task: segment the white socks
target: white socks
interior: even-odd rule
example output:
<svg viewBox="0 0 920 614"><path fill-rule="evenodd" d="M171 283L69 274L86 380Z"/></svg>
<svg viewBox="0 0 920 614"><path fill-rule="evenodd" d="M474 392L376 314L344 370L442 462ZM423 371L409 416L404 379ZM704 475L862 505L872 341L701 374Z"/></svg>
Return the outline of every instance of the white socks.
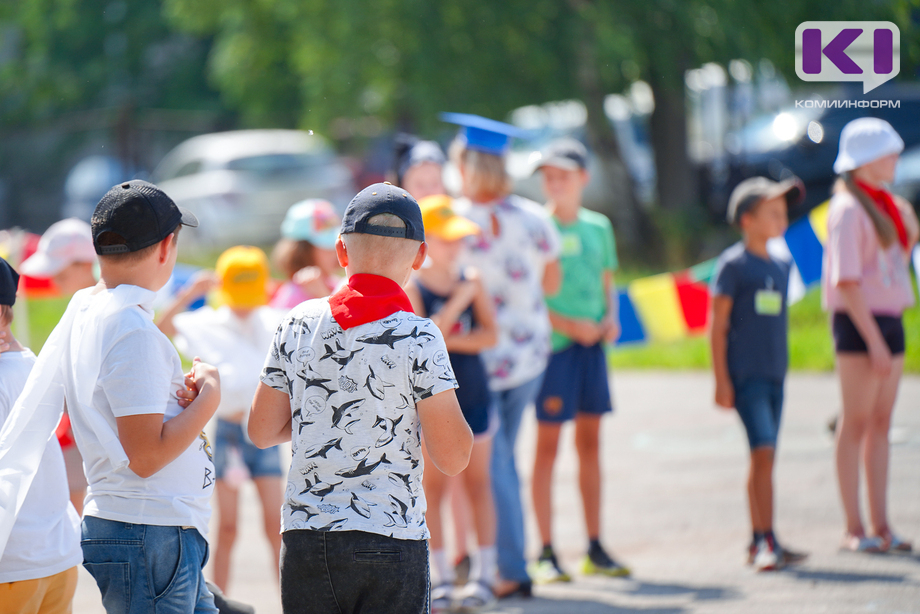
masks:
<svg viewBox="0 0 920 614"><path fill-rule="evenodd" d="M497 570L497 548L493 545L484 547L480 546L479 550L472 550L469 552L470 560L470 571L469 576L470 580L479 580L490 587L495 583Z"/></svg>
<svg viewBox="0 0 920 614"><path fill-rule="evenodd" d="M442 549L437 550L431 550L430 556L433 569L437 577L437 582L433 586L448 584L452 584L454 580L453 568L448 565L446 552Z"/></svg>

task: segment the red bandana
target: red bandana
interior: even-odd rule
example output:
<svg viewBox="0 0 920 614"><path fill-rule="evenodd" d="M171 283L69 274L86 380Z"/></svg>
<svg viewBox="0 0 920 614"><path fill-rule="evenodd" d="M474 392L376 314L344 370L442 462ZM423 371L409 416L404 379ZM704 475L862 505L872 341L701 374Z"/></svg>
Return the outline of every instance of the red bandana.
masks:
<svg viewBox="0 0 920 614"><path fill-rule="evenodd" d="M874 187L859 180L855 180L856 185L866 192L869 196L876 204L878 208L892 220L896 228L899 241L905 250L908 248L908 239L905 227L899 211L890 193L883 189Z"/></svg>
<svg viewBox="0 0 920 614"><path fill-rule="evenodd" d="M328 298L333 318L345 330L370 322L382 319L398 311L414 313L410 301L401 287L391 279L373 274L356 274L349 277L348 284Z"/></svg>

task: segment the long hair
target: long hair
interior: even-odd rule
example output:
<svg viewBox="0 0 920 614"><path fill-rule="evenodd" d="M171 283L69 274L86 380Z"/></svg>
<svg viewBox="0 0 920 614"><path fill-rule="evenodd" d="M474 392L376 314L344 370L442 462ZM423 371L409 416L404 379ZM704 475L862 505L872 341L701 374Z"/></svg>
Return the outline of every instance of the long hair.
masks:
<svg viewBox="0 0 920 614"><path fill-rule="evenodd" d="M468 149L462 141L456 139L450 146L450 158L464 173L464 191L474 202L487 202L501 198L511 193L513 186L513 182L506 170L504 157Z"/></svg>
<svg viewBox="0 0 920 614"><path fill-rule="evenodd" d="M858 201L871 220L881 245L887 249L898 240L897 230L893 221L881 211L868 194L856 184L851 172L845 172L840 175L834 187L834 192L845 190L851 193Z"/></svg>

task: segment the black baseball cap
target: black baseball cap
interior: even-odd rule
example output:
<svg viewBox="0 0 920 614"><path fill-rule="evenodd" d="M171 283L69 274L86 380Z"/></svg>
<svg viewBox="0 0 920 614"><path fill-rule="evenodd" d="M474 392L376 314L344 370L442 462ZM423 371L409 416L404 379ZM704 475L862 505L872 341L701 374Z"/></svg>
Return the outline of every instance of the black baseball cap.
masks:
<svg viewBox="0 0 920 614"><path fill-rule="evenodd" d="M545 166L550 166L567 170L583 170L587 168L588 154L584 145L576 139L567 137L555 140L540 152L534 168L534 173Z"/></svg>
<svg viewBox="0 0 920 614"><path fill-rule="evenodd" d="M0 304L11 306L15 304L17 290L20 276L5 259L0 258Z"/></svg>
<svg viewBox="0 0 920 614"><path fill-rule="evenodd" d="M782 181L777 182L764 177L754 177L744 180L735 187L731 194L726 217L728 222L735 225L739 224L742 215L761 201L780 196L785 196L788 207L793 207L799 204L804 200L805 190L803 183L798 177L794 176Z"/></svg>
<svg viewBox="0 0 920 614"><path fill-rule="evenodd" d="M91 220L92 235L95 252L100 255L107 255L137 251L162 241L180 225L198 227L198 220L192 213L177 206L171 198L153 184L140 180L132 180L112 187L97 204ZM98 240L104 232L112 232L122 237L126 242L122 245L99 246Z"/></svg>
<svg viewBox="0 0 920 614"><path fill-rule="evenodd" d="M418 204L414 198L401 188L394 186L388 182L370 185L356 195L345 209L340 234L359 233L390 237L404 238L421 242L425 240L422 216ZM366 222L371 218L384 213L393 214L405 222L405 228L371 225Z"/></svg>

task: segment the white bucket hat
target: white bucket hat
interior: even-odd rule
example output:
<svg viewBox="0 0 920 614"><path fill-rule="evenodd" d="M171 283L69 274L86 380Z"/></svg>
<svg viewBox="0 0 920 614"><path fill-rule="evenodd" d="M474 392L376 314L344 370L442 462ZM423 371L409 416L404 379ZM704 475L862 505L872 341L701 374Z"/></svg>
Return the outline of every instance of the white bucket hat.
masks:
<svg viewBox="0 0 920 614"><path fill-rule="evenodd" d="M49 278L57 274L67 266L75 262L96 263L96 256L92 240L92 234L90 225L83 221L75 218L70 218L58 222L49 227L39 240L37 251L22 263L20 269L21 273L31 277L40 278Z"/></svg>
<svg viewBox="0 0 920 614"><path fill-rule="evenodd" d="M870 117L864 117L849 122L841 131L838 156L832 168L837 175L847 172L874 161L884 156L901 152L904 148L903 140L889 123L881 119Z"/></svg>

